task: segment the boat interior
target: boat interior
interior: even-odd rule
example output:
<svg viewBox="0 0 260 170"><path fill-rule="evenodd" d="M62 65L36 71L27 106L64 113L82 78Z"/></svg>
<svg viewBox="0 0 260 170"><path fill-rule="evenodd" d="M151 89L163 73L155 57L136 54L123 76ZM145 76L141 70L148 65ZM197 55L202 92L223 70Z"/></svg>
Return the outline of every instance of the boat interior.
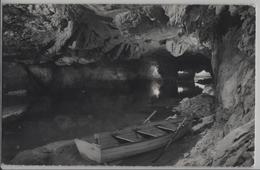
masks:
<svg viewBox="0 0 260 170"><path fill-rule="evenodd" d="M184 117L180 117L172 119L155 122L152 122L137 126L130 127L112 132L105 132L94 134L95 143L97 144L103 149L114 147L121 145L135 143L144 141L175 133L176 133L178 127L181 123L183 121Z"/></svg>

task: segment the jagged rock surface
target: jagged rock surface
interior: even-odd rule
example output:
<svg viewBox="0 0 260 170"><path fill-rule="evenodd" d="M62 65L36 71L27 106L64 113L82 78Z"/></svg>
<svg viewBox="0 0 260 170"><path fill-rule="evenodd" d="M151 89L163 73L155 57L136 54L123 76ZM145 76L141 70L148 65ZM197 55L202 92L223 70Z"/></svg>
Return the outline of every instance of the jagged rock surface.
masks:
<svg viewBox="0 0 260 170"><path fill-rule="evenodd" d="M192 98L184 98L176 108L173 109L183 114L189 115L195 118L201 118L211 115L214 110L214 99L212 96L206 95L199 95Z"/></svg>
<svg viewBox="0 0 260 170"><path fill-rule="evenodd" d="M243 166L247 167L253 165L254 161L253 156L254 158L254 120L251 120L251 121L233 130L215 145L215 152L213 155L213 159L212 166L219 166L223 165L228 166Z"/></svg>
<svg viewBox="0 0 260 170"><path fill-rule="evenodd" d="M213 33L210 35L200 35L200 41L209 41L212 46L212 66L215 78L216 93L218 104L215 113L215 122L212 130L208 130L204 136L191 151L189 158L180 160L176 165L179 166L187 165L192 166L253 166L253 156L252 152L254 143L254 98L255 90L254 77L255 73L254 62L254 42L249 40L255 39L254 8L249 6L243 8L236 6L220 6L216 7L200 10L207 13L207 17L199 16L197 22L199 24L191 29L197 29L202 33L207 29L206 33ZM244 44L244 41L248 42L248 46L242 49L240 44ZM213 16L213 20L208 20L208 16ZM212 37L217 37L216 41L212 41ZM241 135L241 140L234 139ZM216 149L216 154L211 153ZM228 21L228 25L222 25ZM199 153L201 156L197 156ZM215 31L213 26L215 26Z"/></svg>

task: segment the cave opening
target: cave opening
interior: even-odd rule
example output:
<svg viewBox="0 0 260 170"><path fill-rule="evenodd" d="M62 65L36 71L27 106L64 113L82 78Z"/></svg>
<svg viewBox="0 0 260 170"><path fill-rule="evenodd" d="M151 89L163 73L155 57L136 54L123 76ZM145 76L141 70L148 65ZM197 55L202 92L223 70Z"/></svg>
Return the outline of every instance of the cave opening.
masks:
<svg viewBox="0 0 260 170"><path fill-rule="evenodd" d="M190 97L198 94L203 92L204 88L208 86L212 86L213 80L213 74L211 64L211 59L208 57L201 54L184 53L183 55L176 58L177 71L178 75L177 83L178 85L178 93L183 97ZM193 89L191 94L187 93L190 89Z"/></svg>
<svg viewBox="0 0 260 170"><path fill-rule="evenodd" d="M156 87L157 98L178 97L182 98L187 97L191 97L195 95L200 94L207 86L211 86L213 82L213 74L211 65L211 61L209 57L202 54L192 53L185 53L181 56L175 57L169 52L165 49L157 49L143 56L143 60L151 64L148 67L152 68L156 68L156 73L158 70L159 77L160 81L158 81L151 87ZM152 79L157 79L158 76L152 76ZM150 72L154 73L151 68Z"/></svg>
<svg viewBox="0 0 260 170"><path fill-rule="evenodd" d="M184 53L184 54L176 58L177 66L178 71L182 71L189 70L195 74L196 71L197 73L203 70L207 71L208 72L213 76L212 68L211 65L211 61L210 57L206 56L202 54L196 54L188 53Z"/></svg>

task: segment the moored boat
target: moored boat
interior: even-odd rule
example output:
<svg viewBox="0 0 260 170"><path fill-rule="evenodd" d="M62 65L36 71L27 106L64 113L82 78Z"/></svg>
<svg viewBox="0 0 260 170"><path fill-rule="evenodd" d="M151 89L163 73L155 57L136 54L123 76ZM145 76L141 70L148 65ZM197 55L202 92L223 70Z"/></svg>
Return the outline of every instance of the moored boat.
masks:
<svg viewBox="0 0 260 170"><path fill-rule="evenodd" d="M172 139L176 140L181 137L191 129L191 121L186 117L181 116L176 118L170 118L166 120L151 122L145 124L132 126L119 130L111 132L105 132L94 134L94 140L90 141L79 139L74 140L78 150L82 158L95 161L99 163L103 163L112 161L120 159L138 154L157 149L166 145Z"/></svg>

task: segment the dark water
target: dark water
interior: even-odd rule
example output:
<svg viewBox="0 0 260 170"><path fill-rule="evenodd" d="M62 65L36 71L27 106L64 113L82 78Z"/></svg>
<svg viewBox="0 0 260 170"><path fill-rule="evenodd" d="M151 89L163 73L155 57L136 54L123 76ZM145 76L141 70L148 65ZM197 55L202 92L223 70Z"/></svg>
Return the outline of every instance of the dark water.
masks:
<svg viewBox="0 0 260 170"><path fill-rule="evenodd" d="M171 110L172 106L176 106L182 97L195 95L202 92L195 88L193 83L183 84L185 90L179 93L176 83L169 81L163 85L161 81L144 81L135 82L135 86L131 87L130 90L120 91L117 89L93 89L83 90L76 92L69 92L65 94L58 94L51 96L45 96L31 97L27 96L21 97L12 96L12 97L3 96L3 107L19 104L25 104L29 105L27 111L20 117L10 122L3 122L3 141L2 145L3 157L3 162L9 162L17 153L26 149L31 149L52 142L60 140L77 138L87 136L97 132L114 130L120 128L143 122L155 109L158 113L151 120L163 119L174 113Z"/></svg>

